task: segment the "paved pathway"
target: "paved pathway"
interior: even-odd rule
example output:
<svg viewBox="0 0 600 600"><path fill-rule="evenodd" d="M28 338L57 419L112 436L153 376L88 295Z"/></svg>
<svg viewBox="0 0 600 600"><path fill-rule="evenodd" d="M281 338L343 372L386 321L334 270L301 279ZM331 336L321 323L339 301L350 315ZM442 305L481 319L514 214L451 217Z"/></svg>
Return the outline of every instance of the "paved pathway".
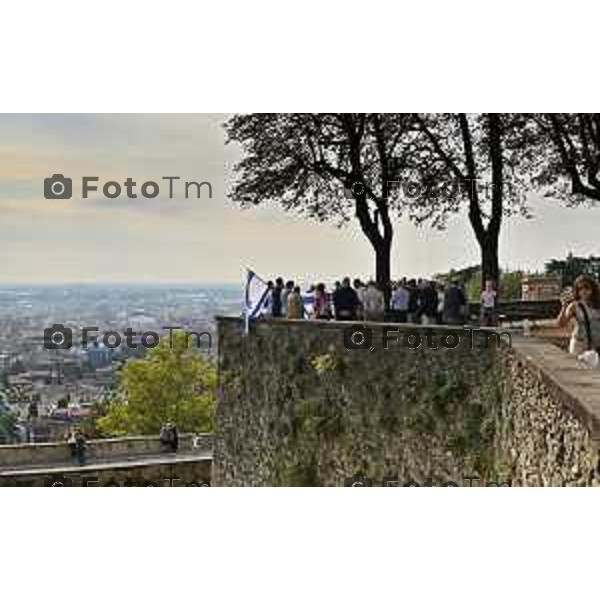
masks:
<svg viewBox="0 0 600 600"><path fill-rule="evenodd" d="M152 455L140 455L117 457L106 459L91 460L82 466L71 462L22 465L12 467L0 466L0 477L4 475L38 475L42 473L49 473L90 472L107 469L114 469L141 466L193 462L212 459L212 452L208 450L199 450L174 453L164 453Z"/></svg>

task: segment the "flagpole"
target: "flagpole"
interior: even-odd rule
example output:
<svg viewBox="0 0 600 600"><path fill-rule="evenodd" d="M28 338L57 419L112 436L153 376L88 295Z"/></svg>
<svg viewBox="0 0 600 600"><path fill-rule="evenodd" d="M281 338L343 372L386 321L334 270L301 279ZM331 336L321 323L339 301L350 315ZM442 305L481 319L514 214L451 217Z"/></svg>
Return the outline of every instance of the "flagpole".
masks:
<svg viewBox="0 0 600 600"><path fill-rule="evenodd" d="M246 266L245 268L247 272L252 272L256 278L264 284L267 285L268 283L268 282L264 280L257 274L255 270L251 268Z"/></svg>

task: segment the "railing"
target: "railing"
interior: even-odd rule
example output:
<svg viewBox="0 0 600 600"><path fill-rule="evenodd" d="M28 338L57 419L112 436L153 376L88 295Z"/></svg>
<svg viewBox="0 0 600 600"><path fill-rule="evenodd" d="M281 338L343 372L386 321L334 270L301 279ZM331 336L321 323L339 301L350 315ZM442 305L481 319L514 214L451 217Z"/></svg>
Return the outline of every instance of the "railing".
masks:
<svg viewBox="0 0 600 600"><path fill-rule="evenodd" d="M162 446L158 436L139 436L107 439L88 440L86 450L86 462L102 461L106 462L126 458L149 456L161 454ZM68 445L64 442L53 443L0 445L0 469L32 465L48 465L65 463L71 461L71 454ZM212 434L179 434L179 453L201 453L212 450L213 439Z"/></svg>

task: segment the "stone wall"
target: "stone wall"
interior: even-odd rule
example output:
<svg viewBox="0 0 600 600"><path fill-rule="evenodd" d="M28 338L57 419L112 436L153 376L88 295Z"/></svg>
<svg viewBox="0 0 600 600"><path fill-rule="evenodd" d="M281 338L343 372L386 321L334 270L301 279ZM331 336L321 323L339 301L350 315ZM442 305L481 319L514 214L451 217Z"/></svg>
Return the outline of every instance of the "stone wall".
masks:
<svg viewBox="0 0 600 600"><path fill-rule="evenodd" d="M487 333L436 327L417 349L408 349L403 342L407 334L424 333L423 327L400 325L399 335L388 334L388 350L383 349L386 325L366 324L373 331L373 350L346 350L343 338L349 324L308 321L266 321L253 323L250 335L244 337L242 322L236 319L219 319L219 396L213 474L214 485L342 485L356 474L375 484L466 485L592 485L598 482L598 450L600 402L600 373L584 370L576 360L544 341L513 336L512 343L486 340ZM443 348L441 337L454 333L461 337L457 348ZM454 345L456 338L447 338L447 345Z"/></svg>
<svg viewBox="0 0 600 600"><path fill-rule="evenodd" d="M0 471L5 467L13 467L62 463L71 462L70 451L66 443L53 442L48 443L0 445ZM125 457L132 457L148 455L156 455L161 453L161 444L158 436L133 436L109 439L88 440L86 454L88 461L100 460L98 461L113 460ZM181 452L192 451L192 444L193 434L179 434L179 448ZM199 439L198 450L212 450L212 434L200 434Z"/></svg>
<svg viewBox="0 0 600 600"><path fill-rule="evenodd" d="M200 434L195 448L192 443L193 434L180 434L179 439L179 449L177 453L162 453L158 436L141 436L87 441L86 464L82 466L73 465L69 449L66 443L0 445L0 487L13 486L44 486L54 483L76 486L121 486L125 485L140 486L148 485L163 486L203 485L211 482L213 434Z"/></svg>
<svg viewBox="0 0 600 600"><path fill-rule="evenodd" d="M48 466L43 469L32 469L26 468L9 471L0 471L0 487L32 487L55 486L84 487L198 487L210 486L211 481L212 458L205 456L166 456L160 459L150 460L134 459L122 462L90 464L83 467L58 467Z"/></svg>

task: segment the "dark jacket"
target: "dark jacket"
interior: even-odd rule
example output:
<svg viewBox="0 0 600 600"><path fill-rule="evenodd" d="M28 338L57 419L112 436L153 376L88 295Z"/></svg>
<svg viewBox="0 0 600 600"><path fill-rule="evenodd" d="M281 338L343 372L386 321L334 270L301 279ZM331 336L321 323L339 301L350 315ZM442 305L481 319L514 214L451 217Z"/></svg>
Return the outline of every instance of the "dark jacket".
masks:
<svg viewBox="0 0 600 600"><path fill-rule="evenodd" d="M336 319L354 319L356 316L356 312L359 305L360 304L358 296L355 290L350 287L342 287L333 292L333 300L335 311Z"/></svg>
<svg viewBox="0 0 600 600"><path fill-rule="evenodd" d="M452 285L445 291L444 306L444 317L449 320L460 320L463 316L463 308L466 304L466 300L463 292L457 285Z"/></svg>
<svg viewBox="0 0 600 600"><path fill-rule="evenodd" d="M438 297L437 292L432 286L428 286L419 291L419 315L425 314L428 317L432 318L436 317L438 310Z"/></svg>
<svg viewBox="0 0 600 600"><path fill-rule="evenodd" d="M273 317L282 317L282 288L276 286L272 289L271 296L271 313Z"/></svg>

